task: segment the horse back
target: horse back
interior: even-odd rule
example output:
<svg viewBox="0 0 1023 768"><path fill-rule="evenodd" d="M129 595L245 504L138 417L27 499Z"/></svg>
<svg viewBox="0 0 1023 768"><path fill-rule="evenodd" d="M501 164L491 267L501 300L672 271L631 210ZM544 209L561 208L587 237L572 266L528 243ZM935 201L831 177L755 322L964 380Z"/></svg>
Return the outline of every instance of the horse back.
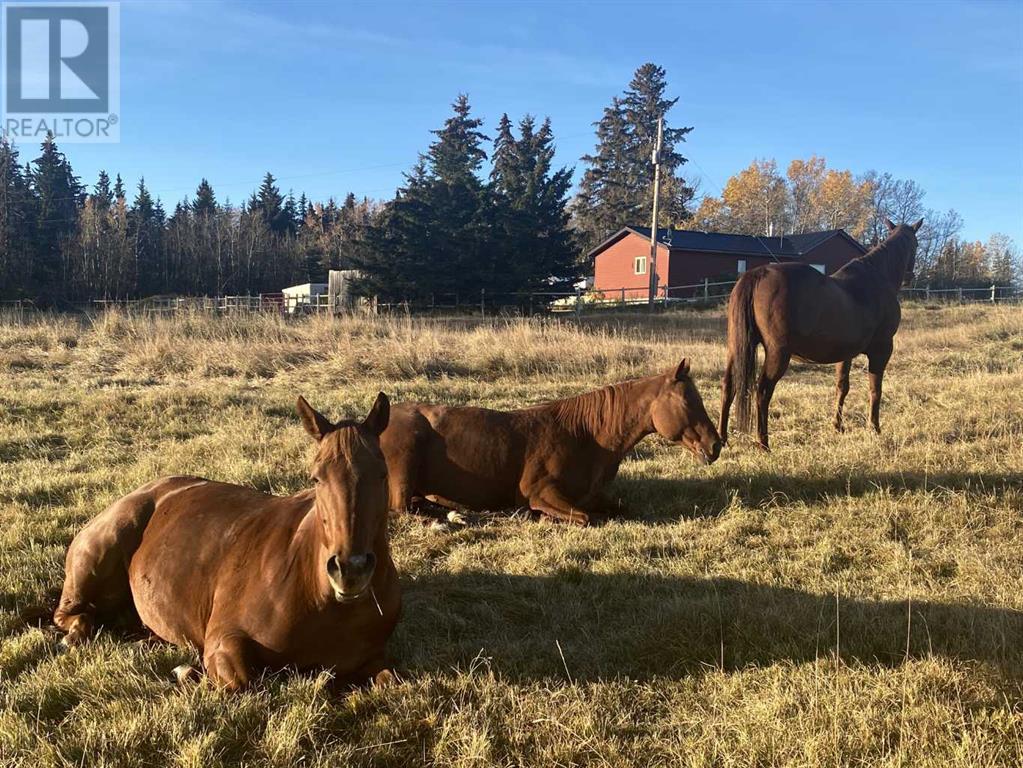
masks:
<svg viewBox="0 0 1023 768"><path fill-rule="evenodd" d="M381 437L381 444L390 472L401 482L407 479L412 495L435 496L474 509L501 508L520 503L519 486L529 438L515 414L482 408L404 403L392 407L389 425Z"/></svg>
<svg viewBox="0 0 1023 768"><path fill-rule="evenodd" d="M771 343L787 348L793 355L812 362L831 363L847 359L865 351L890 315L884 286L865 285L855 274L826 276L807 264L786 263L767 265L754 293L754 310L761 335Z"/></svg>

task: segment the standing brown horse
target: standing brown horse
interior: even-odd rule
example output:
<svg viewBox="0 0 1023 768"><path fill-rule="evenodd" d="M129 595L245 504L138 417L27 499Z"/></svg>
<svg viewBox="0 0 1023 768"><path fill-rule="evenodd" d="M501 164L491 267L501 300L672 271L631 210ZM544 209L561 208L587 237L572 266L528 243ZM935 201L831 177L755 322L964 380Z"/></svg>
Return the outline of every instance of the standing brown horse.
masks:
<svg viewBox="0 0 1023 768"><path fill-rule="evenodd" d="M397 576L389 552L387 525L387 474L378 439L388 423L389 402L381 392L365 422L332 424L300 398L297 405L306 429L319 443L311 475L317 486L290 497L273 497L247 488L190 477L167 477L145 485L119 500L91 521L74 539L67 554L65 586L54 619L71 644L90 638L96 623L136 611L144 624L163 640L200 649L208 676L232 691L246 686L257 668L331 668L341 681L386 680L383 648L398 619L400 598Z"/></svg>
<svg viewBox="0 0 1023 768"><path fill-rule="evenodd" d="M837 392L834 423L837 430L842 430L842 407L849 387L848 380L852 357L867 354L870 390L870 421L874 430L880 432L879 415L883 374L893 349L893 338L900 324L899 287L912 276L917 246L916 233L924 222L897 225L886 219L890 237L863 256L851 261L831 276L825 276L805 263L766 264L742 275L731 293L728 308L728 356L722 388L720 435L727 441L729 409L738 392L737 420L741 429L749 430L757 345L763 343L766 358L756 387L758 440L762 448L768 449L768 408L776 385L786 371L791 357L817 363L836 363Z"/></svg>
<svg viewBox="0 0 1023 768"><path fill-rule="evenodd" d="M601 504L600 491L615 476L622 458L644 437L655 432L686 447L707 464L717 459L722 445L690 375L689 361L683 359L679 366L663 374L616 384L571 398L510 412L468 407L452 407L413 403L396 405L381 441L390 477L391 507L408 510L414 496L430 497L445 505L477 509L501 509L525 505L554 519L584 525Z"/></svg>

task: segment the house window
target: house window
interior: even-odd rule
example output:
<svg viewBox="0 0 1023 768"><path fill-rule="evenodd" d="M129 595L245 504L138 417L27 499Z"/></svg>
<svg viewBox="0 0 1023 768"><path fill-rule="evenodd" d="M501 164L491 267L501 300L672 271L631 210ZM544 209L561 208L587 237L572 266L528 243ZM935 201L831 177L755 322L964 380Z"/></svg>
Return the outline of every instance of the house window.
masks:
<svg viewBox="0 0 1023 768"><path fill-rule="evenodd" d="M644 256L634 258L634 271L636 275L646 274L647 270L647 258L648 257Z"/></svg>
<svg viewBox="0 0 1023 768"><path fill-rule="evenodd" d="M737 260L737 273L741 275L747 271L747 262L745 259Z"/></svg>
<svg viewBox="0 0 1023 768"><path fill-rule="evenodd" d="M810 264L811 267L815 269L822 274L826 274L826 270L825 265L821 264Z"/></svg>

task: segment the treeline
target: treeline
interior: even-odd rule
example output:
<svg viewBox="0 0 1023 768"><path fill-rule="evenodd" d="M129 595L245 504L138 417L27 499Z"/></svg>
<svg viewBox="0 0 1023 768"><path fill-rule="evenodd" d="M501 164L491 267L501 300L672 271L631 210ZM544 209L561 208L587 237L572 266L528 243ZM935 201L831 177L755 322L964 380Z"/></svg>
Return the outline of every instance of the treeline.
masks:
<svg viewBox="0 0 1023 768"><path fill-rule="evenodd" d="M260 187L242 206L218 202L213 187L203 178L192 198L178 202L168 215L160 199L154 199L143 178L130 194L120 178L101 172L91 192L87 192L51 136L43 142L40 156L22 167L17 149L4 140L0 144L0 298L31 298L47 303L171 294L204 295L245 294L272 291L351 263L350 256L373 216L375 205L350 194L340 206L331 200L323 204L283 195L269 172Z"/></svg>
<svg viewBox="0 0 1023 768"><path fill-rule="evenodd" d="M892 178L891 174L869 171L856 177L850 170L829 169L823 157L813 156L806 160L792 160L783 176L774 160L757 160L727 180L720 197L706 195L695 212L681 222L681 226L694 229L726 231L758 235L796 233L842 228L868 246L888 235L884 219L907 223L923 218L925 223L918 234L919 244L915 268L915 283L932 287L1010 285L1020 281L1020 255L1012 239L996 232L984 243L961 238L963 222L956 210L936 211L924 205L925 192L915 181Z"/></svg>
<svg viewBox="0 0 1023 768"><path fill-rule="evenodd" d="M377 203L348 194L343 202L315 202L282 192L272 174L240 205L219 201L211 184L202 178L193 196L177 202L169 213L141 180L132 191L103 171L88 191L51 136L43 142L38 158L23 164L16 147L0 140L0 299L31 298L46 303L160 295L230 295L274 292L294 283L326 280L326 270L356 268L365 274L364 289L388 301L483 297L500 302L515 293L563 291L592 270L585 253L623 225L647 224L652 201L651 164L659 116L665 115L660 226L776 235L842 227L866 244L885 236L884 218L902 222L924 218L916 282L935 286L1009 284L1019 279L1019 251L1007 236L995 234L985 244L961 239L962 219L952 210L941 213L924 208L924 192L915 182L872 171L860 175L829 168L822 157L792 161L783 176L773 160L757 161L728 180L719 197L706 194L696 206L698 185L686 178L681 147L692 128L672 125L665 70L645 63L596 123L596 149L581 159L585 169L572 199L572 169L554 165L555 139L550 121L526 115L515 123L504 114L489 137L464 95L456 99L452 113L390 201Z"/></svg>

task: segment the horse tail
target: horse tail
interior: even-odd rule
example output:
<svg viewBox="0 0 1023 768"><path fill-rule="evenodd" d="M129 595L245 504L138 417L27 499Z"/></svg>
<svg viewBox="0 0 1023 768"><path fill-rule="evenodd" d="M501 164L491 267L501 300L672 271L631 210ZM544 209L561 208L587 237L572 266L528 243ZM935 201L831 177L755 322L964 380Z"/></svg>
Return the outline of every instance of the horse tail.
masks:
<svg viewBox="0 0 1023 768"><path fill-rule="evenodd" d="M736 423L739 430L749 431L751 427L752 399L756 374L757 346L760 341L760 335L756 325L753 308L753 294L759 281L760 271L746 272L736 284L730 296L728 308L728 338L729 358L731 362L733 386L736 394Z"/></svg>

